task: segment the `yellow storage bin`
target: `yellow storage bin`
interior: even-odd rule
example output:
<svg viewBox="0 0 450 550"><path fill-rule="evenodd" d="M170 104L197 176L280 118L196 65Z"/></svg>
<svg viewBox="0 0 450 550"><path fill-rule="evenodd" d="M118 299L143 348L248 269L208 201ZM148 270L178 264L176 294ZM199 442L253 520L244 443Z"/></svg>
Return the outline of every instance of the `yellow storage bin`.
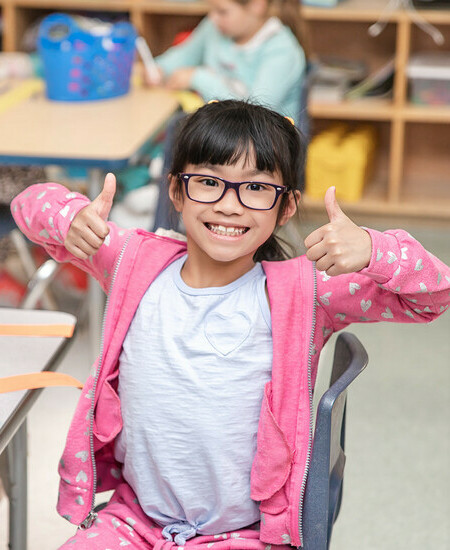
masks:
<svg viewBox="0 0 450 550"><path fill-rule="evenodd" d="M334 124L313 138L309 145L306 166L306 194L313 199L322 199L330 186L335 186L337 199L348 202L356 202L361 198L364 185L369 176L376 146L376 132L374 127L369 125L362 125L352 128L345 124Z"/></svg>

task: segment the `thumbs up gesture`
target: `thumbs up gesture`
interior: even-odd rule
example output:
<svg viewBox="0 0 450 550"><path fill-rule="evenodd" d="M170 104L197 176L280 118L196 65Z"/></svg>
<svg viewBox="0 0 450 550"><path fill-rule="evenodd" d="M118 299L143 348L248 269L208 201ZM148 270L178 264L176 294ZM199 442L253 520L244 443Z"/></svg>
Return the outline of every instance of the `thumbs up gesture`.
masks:
<svg viewBox="0 0 450 550"><path fill-rule="evenodd" d="M72 254L78 258L82 259L86 259L90 256L95 255L109 233L109 228L106 222L113 204L113 200L116 190L116 178L112 173L108 173L105 178L103 189L99 195L87 206L78 213L73 220L66 237L64 244L65 248Z"/></svg>
<svg viewBox="0 0 450 550"><path fill-rule="evenodd" d="M324 200L329 219L329 223L312 232L304 241L307 251L306 255L309 260L316 261L317 270L324 271L331 276L359 271L369 265L372 251L372 242L369 233L352 222L341 209L336 199L335 192L335 187L330 187L327 191Z"/></svg>

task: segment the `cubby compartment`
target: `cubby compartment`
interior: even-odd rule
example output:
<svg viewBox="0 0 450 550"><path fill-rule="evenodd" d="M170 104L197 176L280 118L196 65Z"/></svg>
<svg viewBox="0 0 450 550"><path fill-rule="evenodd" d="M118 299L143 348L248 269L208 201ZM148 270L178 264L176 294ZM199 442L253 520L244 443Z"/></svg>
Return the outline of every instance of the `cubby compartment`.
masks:
<svg viewBox="0 0 450 550"><path fill-rule="evenodd" d="M379 205L386 203L388 195L388 187L387 183L389 178L390 162L390 143L391 123L384 121L357 121L357 122L346 120L316 119L313 124L312 135L316 135L334 124L344 124L351 130L361 125L368 124L375 128L376 134L376 145L375 152L364 188L361 200L357 203L350 204L351 208L357 208L360 203Z"/></svg>
<svg viewBox="0 0 450 550"><path fill-rule="evenodd" d="M381 35L377 37L371 37L368 31L371 23L356 21L343 21L339 20L333 21L314 20L308 23L308 38L313 56L331 56L340 57L351 60L364 61L367 65L369 71L377 70L389 61L394 58L396 49L396 32L397 26L394 22L388 24Z"/></svg>
<svg viewBox="0 0 450 550"><path fill-rule="evenodd" d="M159 55L172 45L177 34L187 31L192 31L203 17L200 15L172 14L169 16L164 13L144 13L141 18L142 26L141 31L146 38L153 55Z"/></svg>
<svg viewBox="0 0 450 550"><path fill-rule="evenodd" d="M440 45L436 44L431 35L425 31L420 27L416 25L412 25L411 30L411 36L410 55L414 55L416 53L445 51L450 53L450 9L448 12L448 21L445 23L433 23L433 26L444 36L444 44Z"/></svg>
<svg viewBox="0 0 450 550"><path fill-rule="evenodd" d="M401 200L408 203L421 204L441 210L450 212L450 157L449 153L450 133L450 124L439 124L417 123L406 123L405 136L403 174L403 182L401 196Z"/></svg>

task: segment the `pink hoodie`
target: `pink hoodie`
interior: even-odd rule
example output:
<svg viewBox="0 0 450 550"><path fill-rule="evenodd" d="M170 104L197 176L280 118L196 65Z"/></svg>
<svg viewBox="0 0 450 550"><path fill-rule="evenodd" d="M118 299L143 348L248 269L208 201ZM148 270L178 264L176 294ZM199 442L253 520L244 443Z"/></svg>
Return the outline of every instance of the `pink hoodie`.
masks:
<svg viewBox="0 0 450 550"><path fill-rule="evenodd" d="M381 232L369 230L372 240L372 257L369 266L359 272L331 278L314 267L304 256L283 262L264 262L271 310L273 337L273 363L272 380L266 385L259 423L256 454L251 474L251 497L260 502L261 518L260 538L264 543L300 546L302 542L302 504L312 444L312 396L320 351L332 333L354 322L392 321L397 322L429 322L447 309L450 302L450 269L427 251L404 230ZM122 426L120 403L117 392L118 360L124 338L142 296L155 278L166 266L186 252L186 243L140 230L122 230L110 222L110 233L97 254L84 262L75 258L62 246L74 215L89 203L88 199L57 184L39 184L29 188L13 200L12 211L18 225L31 240L40 244L58 261L70 261L97 278L108 296L105 314L100 355L84 387L72 422L59 468L61 478L58 512L74 524L89 526L94 519L95 493L115 488L121 477L121 465L114 460L114 441Z"/></svg>

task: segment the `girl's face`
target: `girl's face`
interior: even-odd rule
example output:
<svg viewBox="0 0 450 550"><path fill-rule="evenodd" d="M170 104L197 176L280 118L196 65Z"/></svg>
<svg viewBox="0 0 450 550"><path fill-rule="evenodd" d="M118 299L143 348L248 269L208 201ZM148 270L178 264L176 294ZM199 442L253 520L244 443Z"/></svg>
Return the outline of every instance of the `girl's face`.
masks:
<svg viewBox="0 0 450 550"><path fill-rule="evenodd" d="M250 39L259 29L266 19L267 5L266 0L250 0L247 4L243 5L233 0L207 0L209 7L209 16L221 33L226 36L239 43L244 43Z"/></svg>
<svg viewBox="0 0 450 550"><path fill-rule="evenodd" d="M297 209L292 193L288 194L288 204L278 220L281 198L280 196L272 210L253 210L240 204L234 189L229 189L219 201L214 203L199 203L187 198L184 186L181 197L176 191L177 180L173 175L169 193L176 210L182 214L187 236L189 257L203 258L207 262L233 263L239 266L239 270L244 272L254 266L253 257L255 252L272 234L276 226L285 224ZM196 165L188 164L185 168L185 173L201 174L219 177L231 182L255 181L277 185L283 185L280 174L257 171L253 162L246 162L242 156L235 165Z"/></svg>

